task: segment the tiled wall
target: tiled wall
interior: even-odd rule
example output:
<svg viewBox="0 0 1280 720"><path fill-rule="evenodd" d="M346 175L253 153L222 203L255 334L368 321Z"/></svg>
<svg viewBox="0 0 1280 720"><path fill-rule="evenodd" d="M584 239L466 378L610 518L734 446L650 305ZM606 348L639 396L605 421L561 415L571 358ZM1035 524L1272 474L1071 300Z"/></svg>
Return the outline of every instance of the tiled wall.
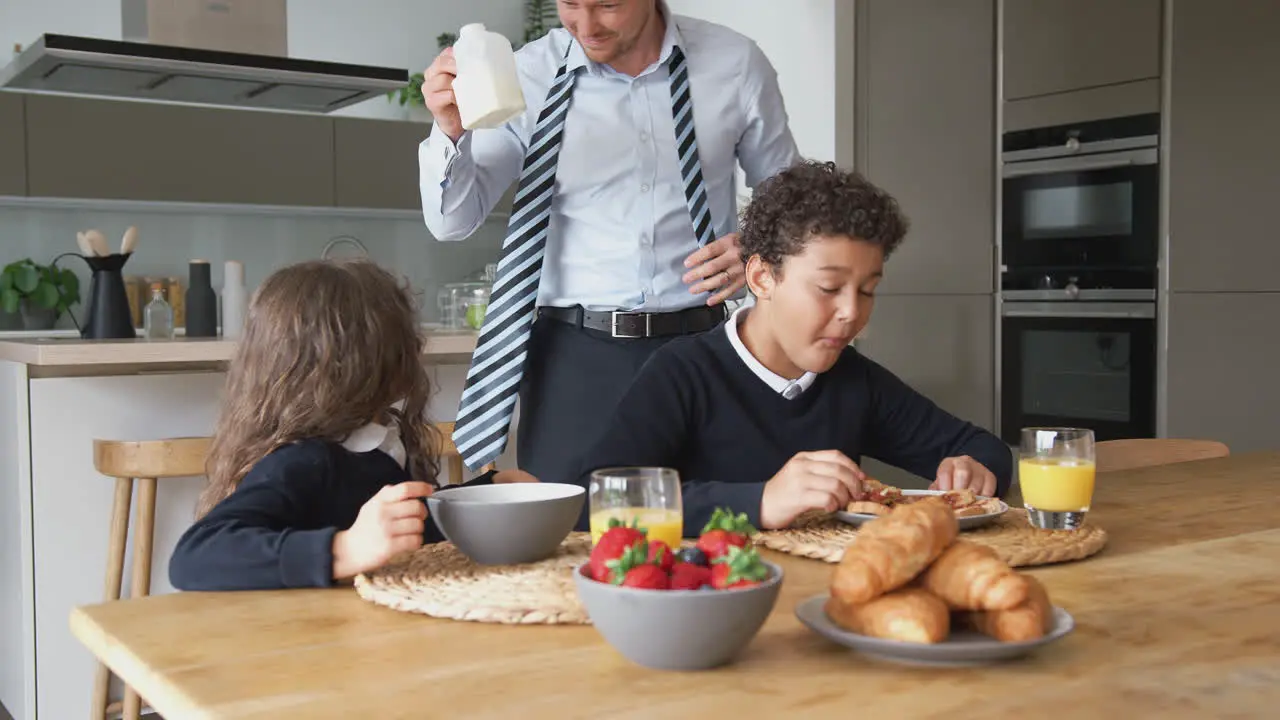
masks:
<svg viewBox="0 0 1280 720"><path fill-rule="evenodd" d="M45 264L61 253L77 251L76 232L92 228L101 229L115 251L126 228L133 224L140 229L136 251L124 270L126 274L186 277L188 261L195 258L211 261L214 289L221 288L223 260L239 260L245 264L246 282L252 290L274 269L290 263L319 257L331 238L342 234L360 238L374 260L405 275L419 294L424 322L437 319L436 294L440 284L460 280L497 260L506 223L495 218L463 242L436 242L420 218L392 219L308 215L304 209L289 215L222 213L120 209L28 207L13 205L0 207L0 266L27 257ZM82 280L82 299L87 301L87 267L76 258L64 258L58 265L74 269ZM335 246L330 256L350 255L358 250L348 245ZM66 317L59 320L59 327L72 327ZM84 311L83 303L73 310L79 317Z"/></svg>

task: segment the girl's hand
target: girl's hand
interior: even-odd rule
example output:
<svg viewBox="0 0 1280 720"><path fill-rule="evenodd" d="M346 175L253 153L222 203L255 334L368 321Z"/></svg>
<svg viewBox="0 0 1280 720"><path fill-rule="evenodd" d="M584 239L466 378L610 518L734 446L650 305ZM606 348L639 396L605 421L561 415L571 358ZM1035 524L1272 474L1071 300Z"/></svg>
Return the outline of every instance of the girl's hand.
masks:
<svg viewBox="0 0 1280 720"><path fill-rule="evenodd" d="M356 520L349 529L335 534L333 542L333 576L335 580L346 579L381 566L397 554L422 546L427 508L422 499L431 494L432 488L428 483L411 481L386 486L362 506Z"/></svg>
<svg viewBox="0 0 1280 720"><path fill-rule="evenodd" d="M531 483L540 482L537 478L527 472L516 469L498 471L493 478L493 482L501 484L510 483Z"/></svg>

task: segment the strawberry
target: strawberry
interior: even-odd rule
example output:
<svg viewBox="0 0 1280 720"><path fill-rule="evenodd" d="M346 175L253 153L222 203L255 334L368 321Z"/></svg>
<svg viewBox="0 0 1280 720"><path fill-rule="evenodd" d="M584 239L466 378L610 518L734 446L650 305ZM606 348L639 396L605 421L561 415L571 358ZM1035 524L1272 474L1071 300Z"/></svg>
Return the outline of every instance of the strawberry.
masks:
<svg viewBox="0 0 1280 720"><path fill-rule="evenodd" d="M762 562L754 548L745 549L732 545L725 554L713 561L711 569L711 585L717 589L729 589L756 586L769 577L769 568Z"/></svg>
<svg viewBox="0 0 1280 720"><path fill-rule="evenodd" d="M711 569L705 566L684 562L678 562L673 565L670 575L670 590L696 590L711 583Z"/></svg>
<svg viewBox="0 0 1280 720"><path fill-rule="evenodd" d="M673 566L676 560L676 555L666 543L660 540L648 540L649 553L648 560L657 564L666 572L670 573Z"/></svg>
<svg viewBox="0 0 1280 720"><path fill-rule="evenodd" d="M646 532L637 527L635 520L630 526L615 518L609 521L608 527L591 551L589 565L591 577L602 582L612 582L613 578L608 564L618 559L631 547L646 540Z"/></svg>
<svg viewBox="0 0 1280 720"><path fill-rule="evenodd" d="M621 585L625 587L630 587L643 589L662 590L670 589L670 579L665 571L660 566L649 564L643 564L635 567L627 571Z"/></svg>
<svg viewBox="0 0 1280 720"><path fill-rule="evenodd" d="M726 555L731 546L748 547L749 538L755 531L747 519L745 513L734 515L729 511L722 508L716 508L708 522L702 531L696 545L712 563L718 558Z"/></svg>
<svg viewBox="0 0 1280 720"><path fill-rule="evenodd" d="M667 589L669 585L669 578L666 571L655 561L650 558L648 542L640 541L625 550L620 557L607 563L612 584L647 589Z"/></svg>

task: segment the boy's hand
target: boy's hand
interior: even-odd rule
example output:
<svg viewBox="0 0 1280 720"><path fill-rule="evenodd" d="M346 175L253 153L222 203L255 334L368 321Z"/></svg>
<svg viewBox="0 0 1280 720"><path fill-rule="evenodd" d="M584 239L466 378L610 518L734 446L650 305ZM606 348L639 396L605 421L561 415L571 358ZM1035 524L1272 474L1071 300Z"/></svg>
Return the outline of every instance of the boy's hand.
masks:
<svg viewBox="0 0 1280 720"><path fill-rule="evenodd" d="M540 481L530 473L517 469L497 471L493 477L493 482L501 484L512 483L535 483Z"/></svg>
<svg viewBox="0 0 1280 720"><path fill-rule="evenodd" d="M838 450L797 453L765 486L761 503L760 518L763 529L777 529L786 527L804 512L811 510L834 512L846 506L851 500L860 499L865 495L862 485L866 475L857 464Z"/></svg>
<svg viewBox="0 0 1280 720"><path fill-rule="evenodd" d="M931 490L945 490L969 488L978 495L988 497L994 496L997 488L997 482L994 473L968 455L943 459L938 468L935 482L930 485Z"/></svg>
<svg viewBox="0 0 1280 720"><path fill-rule="evenodd" d="M381 566L396 554L422 546L427 508L422 499L432 493L432 487L428 483L412 481L384 487L361 507L357 519L349 529L335 534L333 542L333 575L335 580L345 579Z"/></svg>

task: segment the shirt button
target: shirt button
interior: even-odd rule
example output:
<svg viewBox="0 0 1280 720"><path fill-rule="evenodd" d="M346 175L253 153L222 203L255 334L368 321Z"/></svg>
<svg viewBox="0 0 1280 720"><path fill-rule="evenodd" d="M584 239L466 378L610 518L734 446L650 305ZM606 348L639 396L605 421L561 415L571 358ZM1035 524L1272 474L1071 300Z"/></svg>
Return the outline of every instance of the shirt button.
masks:
<svg viewBox="0 0 1280 720"><path fill-rule="evenodd" d="M649 134L646 132L641 132L640 135L640 139L643 141L647 141L649 138Z"/></svg>
<svg viewBox="0 0 1280 720"><path fill-rule="evenodd" d="M647 184L642 184L640 188L641 192L648 192L650 188L651 187Z"/></svg>
<svg viewBox="0 0 1280 720"><path fill-rule="evenodd" d="M641 243L646 246L650 244L650 239L648 235L642 235L640 239L641 239Z"/></svg>

